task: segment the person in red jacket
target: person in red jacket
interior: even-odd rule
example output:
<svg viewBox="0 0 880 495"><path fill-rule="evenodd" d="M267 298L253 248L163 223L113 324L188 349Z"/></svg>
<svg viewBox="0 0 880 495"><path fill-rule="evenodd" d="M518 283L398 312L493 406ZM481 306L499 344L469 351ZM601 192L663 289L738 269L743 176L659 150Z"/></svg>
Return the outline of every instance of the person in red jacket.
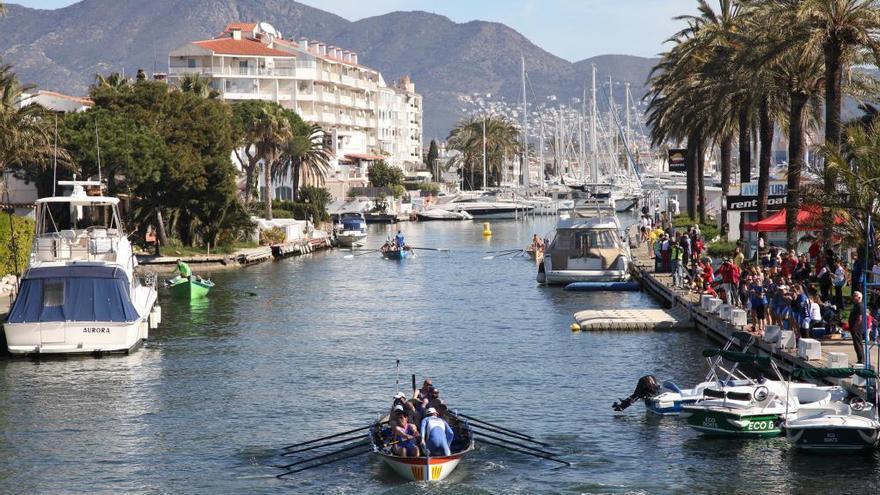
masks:
<svg viewBox="0 0 880 495"><path fill-rule="evenodd" d="M731 300L734 306L738 306L739 298L732 296L738 293L739 280L740 276L740 269L732 262L730 258L726 258L717 271L717 275L721 277L721 282L722 286L727 293L731 295Z"/></svg>

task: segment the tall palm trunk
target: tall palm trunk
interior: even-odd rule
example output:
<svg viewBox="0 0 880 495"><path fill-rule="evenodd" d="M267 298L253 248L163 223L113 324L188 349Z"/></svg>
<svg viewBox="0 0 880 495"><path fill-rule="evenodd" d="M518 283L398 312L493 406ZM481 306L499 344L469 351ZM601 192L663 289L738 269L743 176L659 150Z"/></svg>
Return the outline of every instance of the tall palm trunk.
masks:
<svg viewBox="0 0 880 495"><path fill-rule="evenodd" d="M697 170L697 152L698 142L697 131L692 131L688 138L686 150L686 161L687 165L686 178L687 211L688 217L692 219L696 218L697 192L696 174Z"/></svg>
<svg viewBox="0 0 880 495"><path fill-rule="evenodd" d="M721 220L721 228L722 236L726 239L728 228L728 223L726 201L729 191L732 160L733 140L733 136L729 134L721 138L720 147L721 186L723 201L722 199Z"/></svg>
<svg viewBox="0 0 880 495"><path fill-rule="evenodd" d="M168 245L167 235L161 211L159 208L156 208L155 213L157 221L157 235L156 256L160 255L160 246L164 246Z"/></svg>
<svg viewBox="0 0 880 495"><path fill-rule="evenodd" d="M271 153L266 156L263 167L264 171L264 176L265 192L264 196L266 215L267 220L273 220L272 205L272 162L271 158L272 154Z"/></svg>
<svg viewBox="0 0 880 495"><path fill-rule="evenodd" d="M832 151L837 151L841 143L841 118L842 96L841 88L842 72L842 48L840 42L834 39L830 39L823 45L825 69L825 143ZM824 211L823 216L823 236L826 248L831 248L832 230L833 226L832 215L831 211ZM829 198L834 194L835 182L833 177L825 171L823 184L825 193Z"/></svg>
<svg viewBox="0 0 880 495"><path fill-rule="evenodd" d="M791 104L789 130L789 160L787 186L786 211L786 231L787 249L797 249L797 233L796 229L797 215L800 204L800 184L804 161L805 148L804 143L804 109L808 100L808 96L800 92L795 91L790 94Z"/></svg>
<svg viewBox="0 0 880 495"><path fill-rule="evenodd" d="M740 183L746 183L751 180L751 127L749 107L744 104L739 111L739 123L738 156L740 172Z"/></svg>
<svg viewBox="0 0 880 495"><path fill-rule="evenodd" d="M768 96L764 96L761 101L759 111L759 135L760 145L759 168L758 195L758 220L766 218L768 209L769 177L770 167L772 159L772 149L774 134L774 125L770 115Z"/></svg>
<svg viewBox="0 0 880 495"><path fill-rule="evenodd" d="M700 224L706 224L706 209L705 186L704 176L705 166L705 147L702 135L697 144L697 168L696 172L698 199L698 211Z"/></svg>

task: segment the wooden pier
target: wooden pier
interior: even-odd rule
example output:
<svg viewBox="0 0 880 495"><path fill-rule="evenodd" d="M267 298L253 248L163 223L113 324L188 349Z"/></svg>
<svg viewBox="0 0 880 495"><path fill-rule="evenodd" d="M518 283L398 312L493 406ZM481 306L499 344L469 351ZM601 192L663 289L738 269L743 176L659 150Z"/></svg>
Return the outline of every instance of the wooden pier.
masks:
<svg viewBox="0 0 880 495"><path fill-rule="evenodd" d="M719 314L702 309L699 295L683 289L674 289L670 273L655 273L654 262L650 255L645 244L632 249L633 258L632 271L633 278L640 282L643 289L649 292L666 307L676 311L684 311L688 313L695 327L721 343L727 341L733 332L747 330L741 326L736 326L721 318ZM750 350L765 355L771 355L781 370L789 373L796 368L829 367L829 353L846 353L850 364L857 362L854 349L851 340L821 340L821 359L805 360L798 356L796 349L781 349L778 345L758 339ZM865 397L865 388L853 386L851 378L841 379L830 378L824 381L828 383L842 386L854 394Z"/></svg>

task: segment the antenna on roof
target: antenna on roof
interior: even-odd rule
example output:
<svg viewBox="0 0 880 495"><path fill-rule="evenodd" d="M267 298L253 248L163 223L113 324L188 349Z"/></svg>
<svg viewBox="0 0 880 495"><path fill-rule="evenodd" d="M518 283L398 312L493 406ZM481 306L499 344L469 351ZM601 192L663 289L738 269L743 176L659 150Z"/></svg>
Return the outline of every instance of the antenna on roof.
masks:
<svg viewBox="0 0 880 495"><path fill-rule="evenodd" d="M102 182L101 171L100 147L99 140L98 127L97 118L96 116L95 123L96 147L97 151L97 155L98 177L98 182L100 183Z"/></svg>

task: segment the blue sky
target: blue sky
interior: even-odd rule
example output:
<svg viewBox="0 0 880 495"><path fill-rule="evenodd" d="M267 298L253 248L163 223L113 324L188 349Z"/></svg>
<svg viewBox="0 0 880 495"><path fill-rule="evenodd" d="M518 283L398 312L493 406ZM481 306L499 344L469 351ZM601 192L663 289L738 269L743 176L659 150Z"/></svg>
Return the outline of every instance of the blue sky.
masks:
<svg viewBox="0 0 880 495"><path fill-rule="evenodd" d="M457 22L466 22L474 19L501 22L521 32L539 46L552 53L572 61L580 60L595 55L612 53L651 56L663 50L663 41L676 31L679 25L670 19L678 14L695 12L696 0L299 0L303 3L329 11L348 19L353 20L399 10L423 10L445 15ZM59 8L76 2L69 0L18 0L9 2L36 8Z"/></svg>

